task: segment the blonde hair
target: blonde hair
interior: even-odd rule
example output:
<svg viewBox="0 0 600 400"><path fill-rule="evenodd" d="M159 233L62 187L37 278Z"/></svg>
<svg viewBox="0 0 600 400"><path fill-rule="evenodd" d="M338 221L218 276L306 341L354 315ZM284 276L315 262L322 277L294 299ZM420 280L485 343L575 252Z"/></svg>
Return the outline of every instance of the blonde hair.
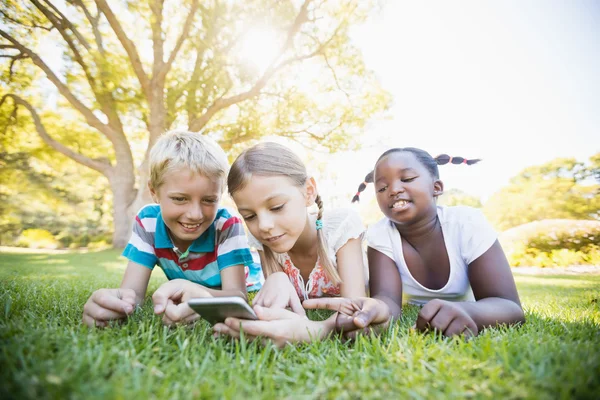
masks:
<svg viewBox="0 0 600 400"><path fill-rule="evenodd" d="M224 181L229 169L227 157L222 148L212 139L201 134L185 131L170 131L161 136L151 149L149 157L150 171L150 186L156 190L164 183L164 178L167 173L182 167L186 167L195 172L212 179L218 179Z"/></svg>
<svg viewBox="0 0 600 400"><path fill-rule="evenodd" d="M306 167L297 155L284 146L273 142L264 142L256 145L242 152L232 164L227 180L228 191L231 196L236 192L244 188L253 176L284 176L290 179L295 186L303 188L309 178ZM317 252L320 263L331 281L336 285L342 282L337 270L329 258L327 252L327 245L321 228L317 232ZM263 270L267 276L275 272L283 271L282 267L276 259L272 250L266 246L263 246L264 256ZM321 197L317 194L315 201L318 207L318 214L317 219L322 220L323 204Z"/></svg>

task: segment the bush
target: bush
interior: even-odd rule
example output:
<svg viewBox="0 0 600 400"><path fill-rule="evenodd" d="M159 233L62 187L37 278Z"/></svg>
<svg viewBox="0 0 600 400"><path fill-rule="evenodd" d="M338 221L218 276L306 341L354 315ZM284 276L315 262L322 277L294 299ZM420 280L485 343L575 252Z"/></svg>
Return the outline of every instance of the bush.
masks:
<svg viewBox="0 0 600 400"><path fill-rule="evenodd" d="M529 223L507 230L500 235L500 240L511 265L516 266L538 266L545 267L579 265L600 265L600 221L572 220L544 220Z"/></svg>
<svg viewBox="0 0 600 400"><path fill-rule="evenodd" d="M49 231L42 229L25 229L22 233L18 239L16 245L20 247L34 248L53 249L59 248L60 244Z"/></svg>

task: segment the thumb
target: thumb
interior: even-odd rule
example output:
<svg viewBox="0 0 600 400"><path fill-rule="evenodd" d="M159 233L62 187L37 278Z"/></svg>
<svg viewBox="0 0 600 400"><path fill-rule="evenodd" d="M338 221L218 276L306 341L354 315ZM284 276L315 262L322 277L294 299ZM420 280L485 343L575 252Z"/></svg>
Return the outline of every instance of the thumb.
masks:
<svg viewBox="0 0 600 400"><path fill-rule="evenodd" d="M357 312L355 316L354 321L357 327L364 328L372 324L380 324L386 322L390 317L389 307L384 303L380 301L375 300L373 301L365 301L361 310Z"/></svg>
<svg viewBox="0 0 600 400"><path fill-rule="evenodd" d="M291 311L285 309L279 308L268 308L256 305L254 306L254 310L260 320L268 321L277 320L288 319L303 318L295 313Z"/></svg>

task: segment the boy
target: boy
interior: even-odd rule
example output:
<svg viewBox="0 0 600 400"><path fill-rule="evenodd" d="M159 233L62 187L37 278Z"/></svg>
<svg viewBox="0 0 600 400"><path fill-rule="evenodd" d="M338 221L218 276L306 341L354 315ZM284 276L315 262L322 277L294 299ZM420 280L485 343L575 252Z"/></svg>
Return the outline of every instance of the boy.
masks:
<svg viewBox="0 0 600 400"><path fill-rule="evenodd" d="M153 296L156 314L164 313L162 322L169 324L176 322L190 322L199 317L185 304L189 297L234 296L246 297L246 271L249 283L260 282L260 268L254 264L240 219L229 214L227 210L219 207L229 166L224 152L214 141L200 134L180 131L173 131L161 136L150 152L150 178L148 184L153 199L157 204L147 205L140 210L134 222L132 236L123 254L129 261L120 289L100 289L94 292L84 307L83 322L89 326L106 326L110 320L123 319L133 312L135 306L143 302L152 270L158 264L170 281L162 285Z"/></svg>

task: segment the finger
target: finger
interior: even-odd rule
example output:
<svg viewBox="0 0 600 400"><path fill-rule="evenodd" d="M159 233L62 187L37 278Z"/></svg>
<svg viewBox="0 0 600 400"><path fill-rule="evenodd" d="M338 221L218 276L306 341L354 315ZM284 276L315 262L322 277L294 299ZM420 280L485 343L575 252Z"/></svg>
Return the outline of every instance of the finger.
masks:
<svg viewBox="0 0 600 400"><path fill-rule="evenodd" d="M435 316L429 323L431 327L441 332L445 332L451 324L457 317L453 310L447 307L442 307Z"/></svg>
<svg viewBox="0 0 600 400"><path fill-rule="evenodd" d="M196 321L201 318L200 315L192 311L192 314L184 318L183 321L184 324L190 324Z"/></svg>
<svg viewBox="0 0 600 400"><path fill-rule="evenodd" d="M119 315L126 314L133 312L133 305L126 301L120 299L116 297L116 289L114 292L106 290L97 292L92 296L92 302L102 309L112 311L119 314ZM98 316L96 319L103 319Z"/></svg>
<svg viewBox="0 0 600 400"><path fill-rule="evenodd" d="M132 289L120 289L122 300L134 306L136 305L136 300L137 302L136 296L136 292Z"/></svg>
<svg viewBox="0 0 600 400"><path fill-rule="evenodd" d="M467 339L478 335L478 328L476 324L474 323L468 323L463 330L462 333Z"/></svg>
<svg viewBox="0 0 600 400"><path fill-rule="evenodd" d="M327 298L323 296L322 298L310 299L303 301L302 306L306 309L327 309L336 311L340 311L343 307L344 311L348 310L353 309L351 300L346 298L336 297L338 298L332 297Z"/></svg>
<svg viewBox="0 0 600 400"><path fill-rule="evenodd" d="M299 298L296 294L292 294L290 297L290 305L293 312L299 315L304 317L306 316L306 312Z"/></svg>
<svg viewBox="0 0 600 400"><path fill-rule="evenodd" d="M84 307L84 314L86 314L90 317L95 320L101 320L105 321L124 318L127 315L124 310L119 312L111 310L104 308L97 304L93 302L88 302Z"/></svg>
<svg viewBox="0 0 600 400"><path fill-rule="evenodd" d="M174 301L179 301L183 293L181 286L178 282L171 281L162 285L156 290L152 296L152 300L154 305L154 312L157 314L163 313L166 308L169 300Z"/></svg>
<svg viewBox="0 0 600 400"><path fill-rule="evenodd" d="M355 340L358 335L365 335L367 336L376 332L369 326L361 329L357 329L346 333L345 332L343 336L348 339Z"/></svg>
<svg viewBox="0 0 600 400"><path fill-rule="evenodd" d="M263 296L264 298L263 292L264 294L263 290L260 290L253 300L252 305L263 305Z"/></svg>
<svg viewBox="0 0 600 400"><path fill-rule="evenodd" d="M435 300L433 300L424 305L419 314L416 323L416 329L420 331L426 331L429 327L430 322L435 316L438 312L442 305L442 303Z"/></svg>
<svg viewBox="0 0 600 400"><path fill-rule="evenodd" d="M381 324L385 323L390 320L391 315L388 306L384 303L380 301L372 299L372 301L365 301L362 309L355 314L354 321L357 327L364 328L372 324Z"/></svg>
<svg viewBox="0 0 600 400"><path fill-rule="evenodd" d="M186 303L175 304L170 301L170 302L165 309L165 315L171 320L175 322L181 322L187 317L195 313Z"/></svg>
<svg viewBox="0 0 600 400"><path fill-rule="evenodd" d="M218 323L213 327L213 331L223 335L226 335L236 339L240 339L240 332L236 330L231 328L225 324L223 323Z"/></svg>
<svg viewBox="0 0 600 400"><path fill-rule="evenodd" d="M267 321L254 321L242 320L230 317L225 320L225 324L231 329L241 331L239 330L243 330L245 336L249 336L253 337L258 336L272 337L271 329L268 328L273 326ZM270 309L265 308L266 311Z"/></svg>
<svg viewBox="0 0 600 400"><path fill-rule="evenodd" d="M455 318L448 326L443 332L444 336L450 337L458 335L461 335L467 328L465 321L460 318Z"/></svg>
<svg viewBox="0 0 600 400"><path fill-rule="evenodd" d="M337 312L335 315L335 328L336 332L346 332L353 331L357 329L357 327L354 321L354 316L345 314L346 313Z"/></svg>
<svg viewBox="0 0 600 400"><path fill-rule="evenodd" d="M280 320L284 319L288 319L303 318L293 312L283 308L270 308L258 306L254 306L254 310L259 320L266 321Z"/></svg>

